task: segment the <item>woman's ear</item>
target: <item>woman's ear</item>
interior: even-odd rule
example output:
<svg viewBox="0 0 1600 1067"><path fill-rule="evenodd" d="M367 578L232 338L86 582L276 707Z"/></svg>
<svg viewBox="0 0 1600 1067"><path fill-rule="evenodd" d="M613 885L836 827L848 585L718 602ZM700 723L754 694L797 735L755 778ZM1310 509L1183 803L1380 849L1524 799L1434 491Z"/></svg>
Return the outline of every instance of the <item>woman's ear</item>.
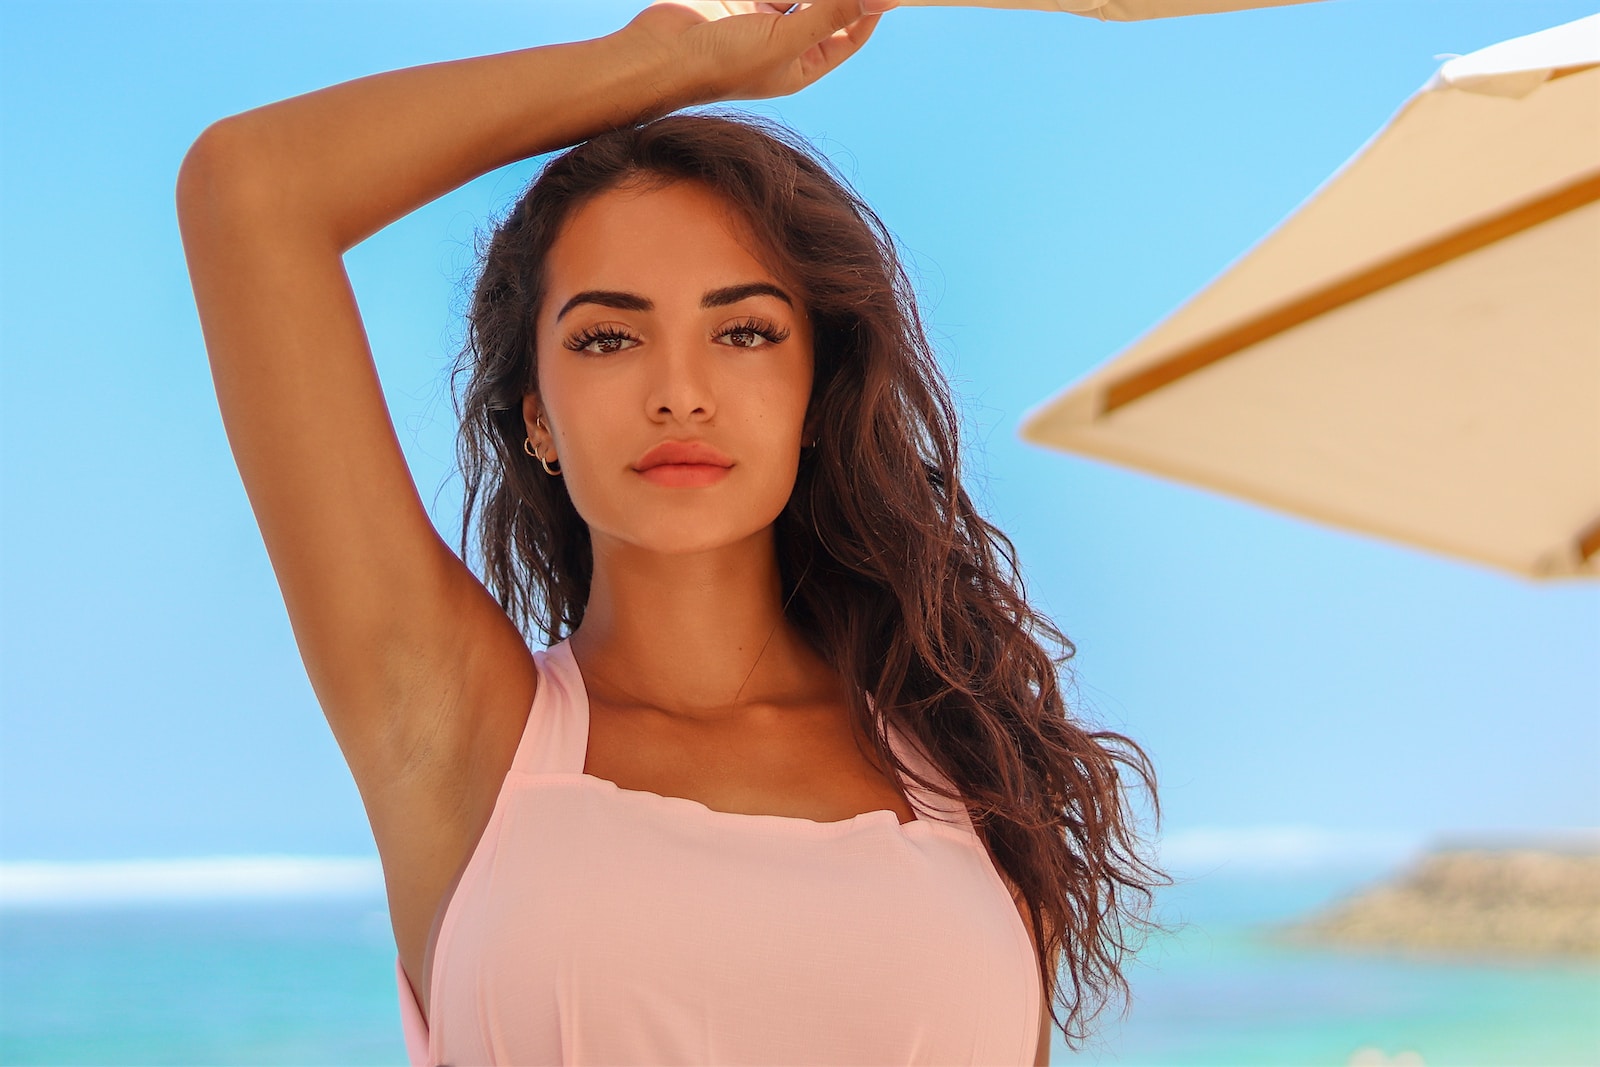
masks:
<svg viewBox="0 0 1600 1067"><path fill-rule="evenodd" d="M522 416L526 431L529 437L534 439L535 443L539 443L538 435L548 423L547 419L541 424L543 413L538 394L531 392L523 395L522 406Z"/></svg>
<svg viewBox="0 0 1600 1067"><path fill-rule="evenodd" d="M544 412L537 393L528 393L523 396L522 415L527 439L523 447L525 452L532 448L531 454L554 462L556 455L554 436Z"/></svg>
<svg viewBox="0 0 1600 1067"><path fill-rule="evenodd" d="M817 434L817 419L815 415L814 407L809 407L802 423L800 441L802 447L811 447L815 442Z"/></svg>

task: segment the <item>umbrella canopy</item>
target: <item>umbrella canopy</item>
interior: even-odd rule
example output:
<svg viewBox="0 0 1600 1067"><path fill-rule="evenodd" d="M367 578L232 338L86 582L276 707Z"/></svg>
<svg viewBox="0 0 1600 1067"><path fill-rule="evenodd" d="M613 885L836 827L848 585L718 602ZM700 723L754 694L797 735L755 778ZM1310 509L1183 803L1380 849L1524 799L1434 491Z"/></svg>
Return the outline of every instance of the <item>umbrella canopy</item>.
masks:
<svg viewBox="0 0 1600 1067"><path fill-rule="evenodd" d="M1221 12L1308 2L1310 0L901 0L901 6L952 6L1039 10L1065 12L1106 20L1129 21Z"/></svg>
<svg viewBox="0 0 1600 1067"><path fill-rule="evenodd" d="M1197 484L1295 514L1537 578L1600 576L1600 175L1600 16L1592 16L1450 60L1349 160L1278 227L1202 291L1116 357L1024 417L1023 439Z"/></svg>

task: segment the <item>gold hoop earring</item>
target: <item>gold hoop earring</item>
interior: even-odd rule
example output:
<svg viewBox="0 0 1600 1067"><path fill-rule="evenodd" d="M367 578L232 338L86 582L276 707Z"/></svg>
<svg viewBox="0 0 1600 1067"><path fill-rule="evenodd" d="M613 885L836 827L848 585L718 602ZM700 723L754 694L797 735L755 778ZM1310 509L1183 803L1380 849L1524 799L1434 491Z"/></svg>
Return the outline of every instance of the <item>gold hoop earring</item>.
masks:
<svg viewBox="0 0 1600 1067"><path fill-rule="evenodd" d="M546 473L553 476L557 476L561 474L561 470L559 466L559 460L556 468L552 469L549 464L537 451L532 445L531 438L525 437L523 448L524 452L530 456L538 459Z"/></svg>

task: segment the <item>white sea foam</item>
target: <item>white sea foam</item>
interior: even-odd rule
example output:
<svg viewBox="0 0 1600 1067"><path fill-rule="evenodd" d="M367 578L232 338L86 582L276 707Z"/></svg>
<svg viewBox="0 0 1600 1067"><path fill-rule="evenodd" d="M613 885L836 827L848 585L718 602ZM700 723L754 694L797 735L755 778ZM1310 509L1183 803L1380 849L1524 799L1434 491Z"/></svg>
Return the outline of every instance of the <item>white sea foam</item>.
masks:
<svg viewBox="0 0 1600 1067"><path fill-rule="evenodd" d="M244 899L383 896L382 872L377 857L319 857L268 855L88 862L0 861L0 907L69 907L86 905ZM1164 834L1155 846L1162 868L1180 873L1291 873L1350 868L1391 867L1415 858L1431 847L1482 844L1493 846L1522 841L1552 847L1600 848L1600 830L1571 830L1481 834L1362 831L1343 831L1304 825L1193 828Z"/></svg>
<svg viewBox="0 0 1600 1067"><path fill-rule="evenodd" d="M1161 861L1167 867L1185 872L1229 871L1243 873L1298 872L1349 867L1383 866L1400 862L1423 850L1431 837L1412 832L1344 831L1305 825L1264 826L1195 828L1164 835L1157 846Z"/></svg>
<svg viewBox="0 0 1600 1067"><path fill-rule="evenodd" d="M383 894L382 870L376 857L313 857L270 855L97 862L52 862L18 861L0 862L0 907L50 907L183 901L325 897L357 897Z"/></svg>
<svg viewBox="0 0 1600 1067"><path fill-rule="evenodd" d="M1196 828L1165 834L1156 845L1162 864L1182 872L1288 873L1359 868L1390 867L1413 860L1431 849L1524 847L1591 850L1600 849L1600 830L1590 828L1476 831L1350 831L1292 824L1272 826Z"/></svg>

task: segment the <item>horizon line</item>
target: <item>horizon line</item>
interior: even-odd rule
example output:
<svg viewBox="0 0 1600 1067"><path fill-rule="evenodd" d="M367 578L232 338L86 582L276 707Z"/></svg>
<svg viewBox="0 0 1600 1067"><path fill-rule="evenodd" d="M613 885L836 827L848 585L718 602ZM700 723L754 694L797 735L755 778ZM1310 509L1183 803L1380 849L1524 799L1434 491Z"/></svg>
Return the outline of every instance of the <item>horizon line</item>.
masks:
<svg viewBox="0 0 1600 1067"><path fill-rule="evenodd" d="M379 856L266 853L103 860L0 860L0 908L240 900L383 897L385 888ZM1153 860L1176 873L1292 874L1400 864L1430 850L1468 848L1528 848L1600 850L1600 828L1559 828L1470 831L1351 831L1301 824L1195 827L1158 836Z"/></svg>

